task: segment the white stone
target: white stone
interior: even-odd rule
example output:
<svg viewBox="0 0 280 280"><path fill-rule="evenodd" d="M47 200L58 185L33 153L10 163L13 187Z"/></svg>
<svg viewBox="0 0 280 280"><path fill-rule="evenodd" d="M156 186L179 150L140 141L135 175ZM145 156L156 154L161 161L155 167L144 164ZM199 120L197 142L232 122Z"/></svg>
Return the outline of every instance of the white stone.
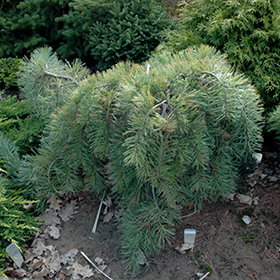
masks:
<svg viewBox="0 0 280 280"><path fill-rule="evenodd" d="M251 220L251 218L249 216L245 215L244 215L242 219L243 220L245 224L250 224Z"/></svg>

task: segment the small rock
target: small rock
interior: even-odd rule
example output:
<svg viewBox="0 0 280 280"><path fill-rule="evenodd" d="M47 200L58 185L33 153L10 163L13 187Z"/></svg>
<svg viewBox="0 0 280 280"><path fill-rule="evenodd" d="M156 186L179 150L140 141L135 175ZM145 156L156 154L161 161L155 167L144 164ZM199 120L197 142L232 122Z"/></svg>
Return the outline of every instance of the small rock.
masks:
<svg viewBox="0 0 280 280"><path fill-rule="evenodd" d="M244 215L242 219L244 223L248 225L249 224L251 223L251 218L249 216L245 215Z"/></svg>
<svg viewBox="0 0 280 280"><path fill-rule="evenodd" d="M258 169L254 172L254 176L255 175L261 179L262 181L266 176L267 178L267 174L261 173L263 172L259 169Z"/></svg>
<svg viewBox="0 0 280 280"><path fill-rule="evenodd" d="M256 162L256 164L260 164L262 160L263 155L260 153L254 153L252 156L253 158Z"/></svg>
<svg viewBox="0 0 280 280"><path fill-rule="evenodd" d="M259 197L255 197L253 200L253 204L256 205L260 204L259 203Z"/></svg>
<svg viewBox="0 0 280 280"><path fill-rule="evenodd" d="M252 203L252 197L245 195L241 194L237 194L236 196L240 203L245 204L251 205Z"/></svg>

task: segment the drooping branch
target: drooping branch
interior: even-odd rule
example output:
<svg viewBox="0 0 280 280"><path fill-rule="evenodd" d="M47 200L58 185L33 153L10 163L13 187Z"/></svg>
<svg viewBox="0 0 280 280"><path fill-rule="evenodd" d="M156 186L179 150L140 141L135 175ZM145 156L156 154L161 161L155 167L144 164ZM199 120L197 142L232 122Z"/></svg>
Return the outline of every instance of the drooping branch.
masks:
<svg viewBox="0 0 280 280"><path fill-rule="evenodd" d="M203 74L207 74L215 78L224 88L224 89L227 88L227 87L214 73L208 71L204 71ZM228 112L227 103L227 95L226 90L224 90L225 96L225 117L227 117L227 110Z"/></svg>
<svg viewBox="0 0 280 280"><path fill-rule="evenodd" d="M56 191L56 190L53 186L51 182L50 176L50 172L53 165L57 160L62 160L62 157L58 157L54 159L50 165L48 169L48 181L50 186Z"/></svg>
<svg viewBox="0 0 280 280"><path fill-rule="evenodd" d="M67 79L65 80L69 79L73 81L75 83L76 83L77 86L79 86L79 83L72 77L64 75L60 75L56 74L46 71L44 71L45 74L49 76L58 78Z"/></svg>
<svg viewBox="0 0 280 280"><path fill-rule="evenodd" d="M159 107L167 102L167 100L163 100L163 101L157 104L151 108L145 116L142 124L142 127L144 127L144 125L148 117L152 110L157 109L155 108ZM143 128L141 128L138 133L136 143L136 149L135 153L137 153L137 150L140 137L143 130Z"/></svg>
<svg viewBox="0 0 280 280"><path fill-rule="evenodd" d="M156 209L160 210L158 205L157 202L155 194L155 189L153 184L152 186L152 190L153 198L155 203Z"/></svg>

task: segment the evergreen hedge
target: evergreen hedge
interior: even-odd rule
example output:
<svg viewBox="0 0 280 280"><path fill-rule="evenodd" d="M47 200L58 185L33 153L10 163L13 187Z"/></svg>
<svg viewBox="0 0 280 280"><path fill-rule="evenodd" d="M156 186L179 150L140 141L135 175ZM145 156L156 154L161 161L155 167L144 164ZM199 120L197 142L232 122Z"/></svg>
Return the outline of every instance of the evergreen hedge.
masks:
<svg viewBox="0 0 280 280"><path fill-rule="evenodd" d="M97 193L111 193L124 214L121 219L120 228L123 233L122 246L128 269L137 272L150 254L159 250L174 234L174 222L180 219L179 206L192 205L199 209L206 200L216 200L235 190L241 172L252 160L252 153L261 149L262 106L254 88L244 76L232 72L224 55L207 46L200 47L188 49L176 55L166 52L156 54L144 65L121 63L106 72L87 77L68 97L64 105L52 113L51 120L37 156L26 158L25 168L21 169L20 176L27 186L34 186L37 198L48 197L51 192L57 192L61 190L76 191L87 188Z"/></svg>
<svg viewBox="0 0 280 280"><path fill-rule="evenodd" d="M177 21L177 30L166 33L166 49L179 51L191 45L208 44L227 54L231 65L245 74L252 82L258 91L263 101L266 112L270 112L279 104L280 98L280 72L279 68L280 54L280 2L273 0L195 0L190 3L182 3Z"/></svg>

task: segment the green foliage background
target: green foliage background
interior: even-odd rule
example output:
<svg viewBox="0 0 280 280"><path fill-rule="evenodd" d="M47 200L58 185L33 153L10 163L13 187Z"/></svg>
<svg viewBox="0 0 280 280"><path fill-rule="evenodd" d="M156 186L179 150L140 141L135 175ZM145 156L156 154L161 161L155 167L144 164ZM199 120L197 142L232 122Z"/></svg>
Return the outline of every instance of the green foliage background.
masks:
<svg viewBox="0 0 280 280"><path fill-rule="evenodd" d="M149 0L134 1L128 0L120 0L108 2L108 8L105 15L92 24L89 30L89 45L92 55L98 62L98 67L103 70L107 69L118 62L129 60L138 63L145 61L154 49L157 47L161 40L160 36L164 28L171 28L172 22L161 1Z"/></svg>
<svg viewBox="0 0 280 280"><path fill-rule="evenodd" d="M18 148L19 155L22 157L24 155L34 153L39 146L40 142L40 136L42 133L45 126L43 118L39 118L33 114L32 108L28 105L26 100L19 101L16 97L8 96L0 100L0 131L8 138L15 143Z"/></svg>
<svg viewBox="0 0 280 280"><path fill-rule="evenodd" d="M5 90L16 88L17 88L17 81L19 69L21 63L21 59L15 58L10 58L12 57L8 58L4 58L0 59L0 90L6 89Z"/></svg>
<svg viewBox="0 0 280 280"><path fill-rule="evenodd" d="M69 0L50 0L46 1L40 0L6 1L2 0L0 7L0 28L1 32L0 34L1 38L0 43L0 57L22 57L31 53L35 49L47 45L51 46L55 49L59 47L59 44L62 39L58 32L63 26L55 21L55 18L67 13Z"/></svg>
<svg viewBox="0 0 280 280"><path fill-rule="evenodd" d="M50 0L46 1L40 0L7 1L1 0L0 5L0 58L29 56L36 48L48 46L55 50L60 57L69 61L79 59L95 70L97 64L103 70L122 60L128 59L137 62L143 62L160 42L160 35L163 29L171 26L172 22L164 7L163 1L157 0L73 0Z"/></svg>
<svg viewBox="0 0 280 280"><path fill-rule="evenodd" d="M32 214L24 210L22 204L34 203L36 202L25 198L22 186L20 182L18 174L22 161L19 156L17 147L0 132L0 211L0 275L4 275L2 271L5 265L7 256L5 249L12 241L21 249L27 240L38 231L41 222L35 218Z"/></svg>
<svg viewBox="0 0 280 280"><path fill-rule="evenodd" d="M190 3L182 4L177 21L177 30L166 33L166 49L179 51L191 45L208 44L220 50L228 55L228 59L234 68L239 70L249 77L259 93L263 101L266 112L272 111L279 103L280 83L279 85L280 77L279 65L280 57L280 21L280 5L279 1L269 0L195 0Z"/></svg>

